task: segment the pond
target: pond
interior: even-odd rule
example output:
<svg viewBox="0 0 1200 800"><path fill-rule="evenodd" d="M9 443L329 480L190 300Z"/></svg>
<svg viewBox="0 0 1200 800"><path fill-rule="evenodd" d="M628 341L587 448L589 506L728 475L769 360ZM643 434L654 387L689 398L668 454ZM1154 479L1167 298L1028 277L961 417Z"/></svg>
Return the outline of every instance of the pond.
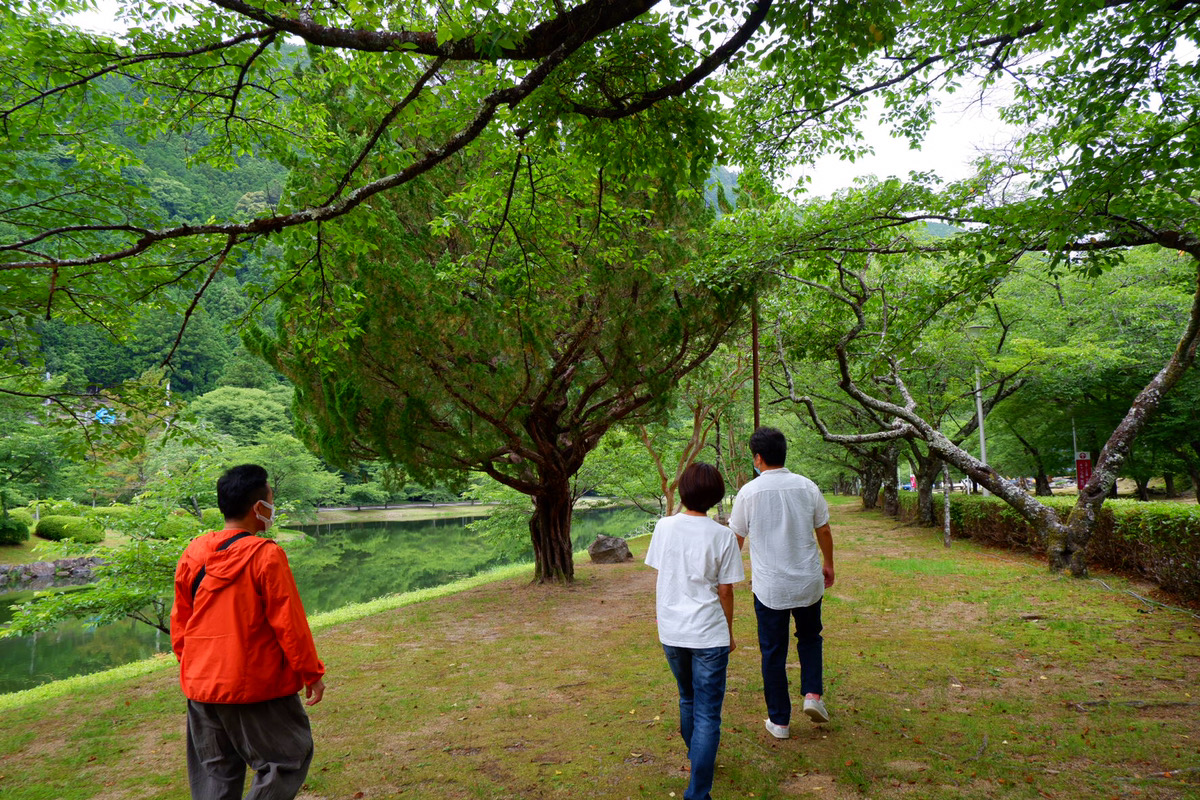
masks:
<svg viewBox="0 0 1200 800"><path fill-rule="evenodd" d="M531 554L510 546L506 548L466 528L477 516L402 522L359 522L299 527L311 537L288 545L287 551L306 610L310 615L391 594L440 585L503 564L531 560ZM96 628L74 620L40 635L0 639L0 693L16 691L66 677L103 670L170 650L170 638L144 624L129 621ZM633 509L609 509L577 512L572 528L574 549L584 549L599 534L626 536L652 516ZM31 598L31 591L0 595L0 627L12 617L8 606Z"/></svg>

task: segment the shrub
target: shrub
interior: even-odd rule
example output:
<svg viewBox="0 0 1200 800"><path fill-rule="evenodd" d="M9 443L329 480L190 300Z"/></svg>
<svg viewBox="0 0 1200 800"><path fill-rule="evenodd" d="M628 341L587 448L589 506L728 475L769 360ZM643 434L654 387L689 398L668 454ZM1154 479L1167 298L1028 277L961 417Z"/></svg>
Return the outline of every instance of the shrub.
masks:
<svg viewBox="0 0 1200 800"><path fill-rule="evenodd" d="M179 514L170 514L164 517L156 517L153 522L148 523L141 533L154 539L189 539L201 533L202 523L195 516L181 513Z"/></svg>
<svg viewBox="0 0 1200 800"><path fill-rule="evenodd" d="M225 526L224 516L219 509L213 508L208 508L202 510L202 526L206 531L223 529Z"/></svg>
<svg viewBox="0 0 1200 800"><path fill-rule="evenodd" d="M70 500L45 500L37 502L41 515L48 515L71 516L79 517L84 515L87 511L91 510L90 507Z"/></svg>
<svg viewBox="0 0 1200 800"><path fill-rule="evenodd" d="M4 516L0 516L0 545L18 545L29 539L29 526L25 521L11 514Z"/></svg>
<svg viewBox="0 0 1200 800"><path fill-rule="evenodd" d="M1200 600L1200 506L1189 504L1127 500L1107 500L1101 508L1087 549L1088 563L1114 571L1136 574L1155 583L1163 589L1191 601ZM951 527L953 535L990 545L1026 550L1040 554L1046 551L1048 542L1007 504L995 497L953 494L951 498ZM1075 504L1074 497L1037 498L1055 511L1061 520L1066 520ZM913 522L917 516L917 497L910 493L901 493L900 519Z"/></svg>
<svg viewBox="0 0 1200 800"><path fill-rule="evenodd" d="M92 519L105 526L111 526L114 521L127 519L133 513L133 509L129 506L125 505L113 505L86 509L83 516L89 519Z"/></svg>
<svg viewBox="0 0 1200 800"><path fill-rule="evenodd" d="M8 513L11 518L17 519L25 523L28 529L32 529L35 525L35 521L31 512L24 508L17 508L13 509L9 509Z"/></svg>
<svg viewBox="0 0 1200 800"><path fill-rule="evenodd" d="M37 536L52 541L60 541L67 539L86 544L95 544L104 540L104 532L95 526L94 522L83 517L60 515L49 515L41 518L35 530Z"/></svg>

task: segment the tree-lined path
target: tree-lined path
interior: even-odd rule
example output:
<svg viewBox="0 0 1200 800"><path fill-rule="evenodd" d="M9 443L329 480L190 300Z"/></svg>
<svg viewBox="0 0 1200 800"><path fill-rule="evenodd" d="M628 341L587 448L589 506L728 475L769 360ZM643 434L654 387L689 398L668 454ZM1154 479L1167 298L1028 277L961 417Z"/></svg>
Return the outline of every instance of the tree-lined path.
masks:
<svg viewBox="0 0 1200 800"><path fill-rule="evenodd" d="M748 584L738 588L735 628L739 649L732 657L716 789L722 797L1195 798L1200 770L1200 623L1194 616L1135 598L1150 591L1109 575L1086 582L1048 574L1035 559L960 542L945 552L936 532L906 527L835 498L833 525L838 546L838 582L828 597L826 615L827 679L832 723L819 727L796 726L794 739L779 742L765 735ZM617 566L579 565L572 587L528 586L528 575L388 611L317 632L329 669L329 694L313 716L317 752L304 798L655 797L681 796L686 781L673 684L654 636L653 572L639 562L649 539L633 540L636 562ZM40 704L5 709L0 744L0 796L7 798L185 798L182 703L171 667L142 677L95 686Z"/></svg>

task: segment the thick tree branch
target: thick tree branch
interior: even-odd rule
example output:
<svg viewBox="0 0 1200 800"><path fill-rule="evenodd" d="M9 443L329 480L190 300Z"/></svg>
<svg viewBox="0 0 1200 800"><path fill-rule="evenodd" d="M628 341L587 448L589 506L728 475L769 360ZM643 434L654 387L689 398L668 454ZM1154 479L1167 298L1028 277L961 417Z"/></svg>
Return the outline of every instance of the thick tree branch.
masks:
<svg viewBox="0 0 1200 800"><path fill-rule="evenodd" d="M597 37L634 19L653 8L661 0L588 0L514 37L518 43L511 47L480 47L478 42L487 41L488 37L472 35L439 44L437 31L381 31L344 28L319 24L303 14L298 18L285 17L240 0L209 0L215 5L320 46L367 52L405 51L453 60L485 61L498 60L535 60L549 57L565 43L583 35L590 39Z"/></svg>

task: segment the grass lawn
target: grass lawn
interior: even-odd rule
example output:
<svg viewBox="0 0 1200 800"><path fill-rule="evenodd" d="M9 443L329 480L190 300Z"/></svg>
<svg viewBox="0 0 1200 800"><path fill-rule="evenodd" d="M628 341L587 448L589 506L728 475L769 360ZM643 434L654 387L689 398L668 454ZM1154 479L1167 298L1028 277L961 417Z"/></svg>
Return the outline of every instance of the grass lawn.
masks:
<svg viewBox="0 0 1200 800"><path fill-rule="evenodd" d="M0 545L0 564L9 565L15 565L32 563L46 559L46 555L35 551L36 546L44 541L31 535L25 542L14 545Z"/></svg>
<svg viewBox="0 0 1200 800"><path fill-rule="evenodd" d="M714 798L1200 798L1200 619L1137 599L1149 590L1105 575L1102 583L1052 576L1034 559L960 543L943 550L939 532L902 526L841 497L832 511L839 577L825 604L827 726L793 719L793 739L777 741L766 734L749 584L738 586L735 631L740 648L732 654ZM579 565L571 588L529 586L525 577L491 583L322 629L316 639L328 668L326 700L311 711L318 750L302 798L679 798L687 785L686 758L678 735L675 687L657 641L654 622L654 572L640 563L649 538L631 541L638 561L614 566ZM2 711L0 732L0 798L185 798L183 703L170 668Z"/></svg>

